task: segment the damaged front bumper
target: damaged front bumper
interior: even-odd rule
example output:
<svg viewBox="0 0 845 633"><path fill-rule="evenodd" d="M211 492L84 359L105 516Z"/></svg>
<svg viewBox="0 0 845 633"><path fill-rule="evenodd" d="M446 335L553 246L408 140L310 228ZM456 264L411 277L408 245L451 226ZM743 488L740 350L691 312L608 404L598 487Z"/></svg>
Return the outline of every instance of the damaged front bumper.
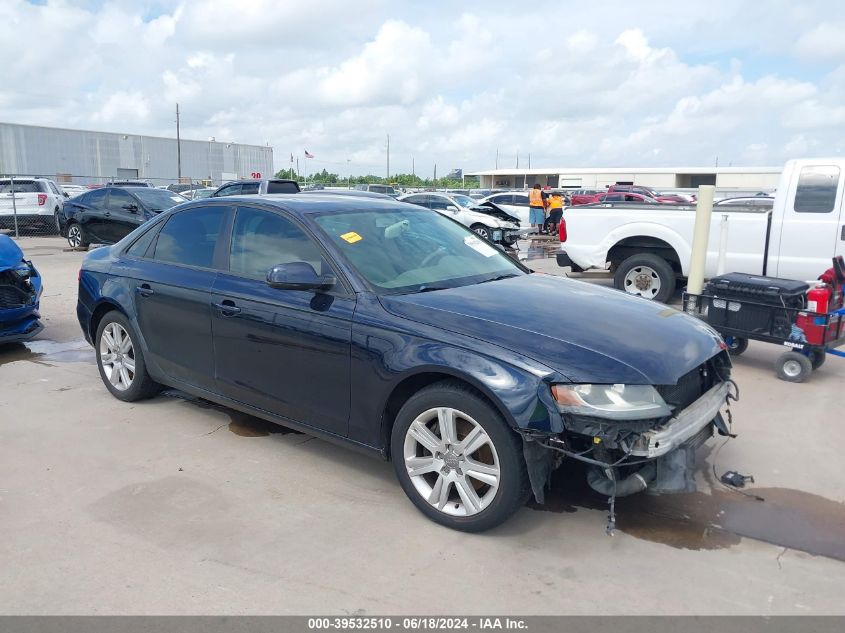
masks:
<svg viewBox="0 0 845 633"><path fill-rule="evenodd" d="M725 403L730 390L730 383L722 382L713 387L688 407L672 418L664 426L642 433L630 446L630 455L637 457L655 458L665 455L671 451L676 449L708 427L718 415L720 409Z"/></svg>
<svg viewBox="0 0 845 633"><path fill-rule="evenodd" d="M717 382L695 400L665 420L612 421L597 418L571 417L565 424L568 430L559 434L523 433L523 447L533 491L538 503L544 503L545 489L552 472L566 457L588 464L587 483L596 491L612 498L625 496L645 491L657 494L695 491L695 451L718 431L722 435L730 434L719 410L734 397L733 383L728 380Z"/></svg>

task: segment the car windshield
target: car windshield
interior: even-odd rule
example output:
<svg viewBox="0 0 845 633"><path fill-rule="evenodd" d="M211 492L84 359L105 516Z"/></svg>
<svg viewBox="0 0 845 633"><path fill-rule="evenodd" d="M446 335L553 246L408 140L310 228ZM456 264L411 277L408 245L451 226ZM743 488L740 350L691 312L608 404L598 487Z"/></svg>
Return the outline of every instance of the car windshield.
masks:
<svg viewBox="0 0 845 633"><path fill-rule="evenodd" d="M466 208L475 206L478 202L476 200L468 196L464 195L451 195L452 200L453 200L460 206Z"/></svg>
<svg viewBox="0 0 845 633"><path fill-rule="evenodd" d="M215 190L213 189L204 189L200 190L196 190L193 195L193 199L198 199L211 197Z"/></svg>
<svg viewBox="0 0 845 633"><path fill-rule="evenodd" d="M134 189L132 193L148 208L153 211L164 211L176 205L186 201L184 197L174 192L152 188Z"/></svg>
<svg viewBox="0 0 845 633"><path fill-rule="evenodd" d="M421 292L468 285L500 278L525 274L524 270L502 252L460 224L435 212L412 208L398 210L342 211L317 215L314 221L366 280L379 292L386 294L399 294Z"/></svg>

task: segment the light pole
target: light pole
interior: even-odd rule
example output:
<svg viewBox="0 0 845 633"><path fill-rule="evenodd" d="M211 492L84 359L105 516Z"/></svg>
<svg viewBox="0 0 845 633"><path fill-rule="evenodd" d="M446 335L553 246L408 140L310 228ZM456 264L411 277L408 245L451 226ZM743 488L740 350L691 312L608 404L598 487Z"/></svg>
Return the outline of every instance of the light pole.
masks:
<svg viewBox="0 0 845 633"><path fill-rule="evenodd" d="M351 159L346 159L347 165L347 190L351 189L351 169L350 165Z"/></svg>

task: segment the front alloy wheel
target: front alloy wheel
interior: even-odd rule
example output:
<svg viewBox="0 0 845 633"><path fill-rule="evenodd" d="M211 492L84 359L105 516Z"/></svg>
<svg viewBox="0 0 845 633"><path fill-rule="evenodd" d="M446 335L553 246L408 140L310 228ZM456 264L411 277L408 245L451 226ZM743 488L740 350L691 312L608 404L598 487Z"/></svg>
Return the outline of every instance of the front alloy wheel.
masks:
<svg viewBox="0 0 845 633"><path fill-rule="evenodd" d="M490 505L498 490L501 473L496 449L491 439L480 424L464 412L448 407L440 407L424 411L411 424L406 432L403 457L406 470L416 490L431 506L444 513L455 516L467 516L476 514Z"/></svg>
<svg viewBox="0 0 845 633"><path fill-rule="evenodd" d="M84 235L81 227L77 223L73 223L68 227L67 234L67 238L69 245L73 248L78 248L84 245Z"/></svg>
<svg viewBox="0 0 845 633"><path fill-rule="evenodd" d="M487 530L503 522L524 504L530 491L521 438L508 424L491 402L465 384L449 380L445 380L425 387L408 399L397 415L391 431L391 456L396 474L403 489L418 510L437 523L455 529L472 532Z"/></svg>

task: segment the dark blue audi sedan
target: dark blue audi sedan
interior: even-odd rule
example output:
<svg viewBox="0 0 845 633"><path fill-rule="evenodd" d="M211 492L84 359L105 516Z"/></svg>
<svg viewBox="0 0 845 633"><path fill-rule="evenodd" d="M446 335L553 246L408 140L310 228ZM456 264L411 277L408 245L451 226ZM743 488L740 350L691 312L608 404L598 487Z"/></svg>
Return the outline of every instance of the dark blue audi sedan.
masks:
<svg viewBox="0 0 845 633"><path fill-rule="evenodd" d="M153 397L163 385L392 460L400 483L412 502L431 519L452 528L478 532L503 522L532 495L542 504L549 475L565 458L586 462L589 486L611 498L646 490L658 492L689 491L693 485L693 451L717 431L727 432L719 411L730 392L730 363L720 336L698 320L662 305L573 280L532 273L462 225L431 210L391 200L317 194L208 199L182 204L154 218L114 245L89 253L80 272L78 317L86 338L96 349L100 374L107 389L124 402Z"/></svg>

